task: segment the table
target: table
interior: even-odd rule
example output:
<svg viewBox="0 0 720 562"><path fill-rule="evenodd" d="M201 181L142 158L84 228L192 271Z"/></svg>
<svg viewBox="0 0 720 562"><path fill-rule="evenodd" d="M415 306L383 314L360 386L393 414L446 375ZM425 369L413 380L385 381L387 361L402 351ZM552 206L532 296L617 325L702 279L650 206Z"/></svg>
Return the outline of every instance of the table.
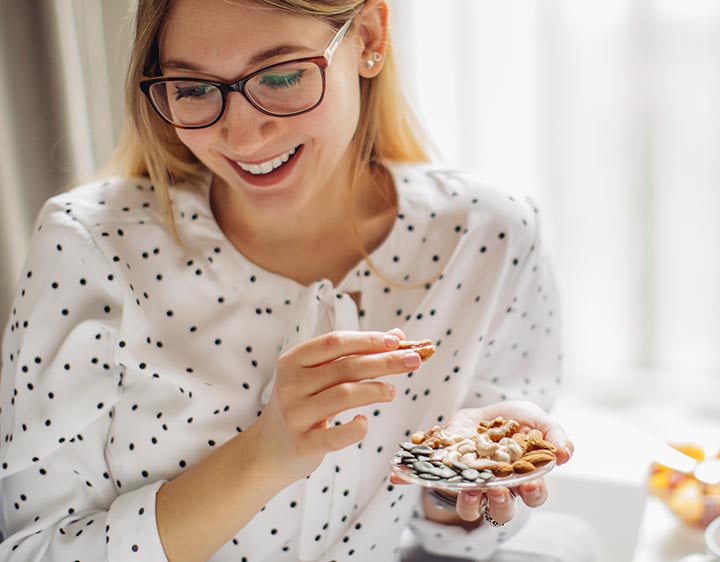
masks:
<svg viewBox="0 0 720 562"><path fill-rule="evenodd" d="M676 562L685 555L703 551L702 534L680 523L658 499L646 493L647 476L653 457L646 451L641 451L628 436L635 430L651 435L664 442L694 442L715 453L720 446L720 378L714 373L702 374L648 369L597 367L592 372L576 369L576 379L570 381L553 414L563 425L576 444L576 454L570 463L547 476L549 486L556 478L559 483L559 497L550 499L547 504L592 518L606 548L605 562ZM602 453L602 442L611 443L613 454L611 458Z"/></svg>

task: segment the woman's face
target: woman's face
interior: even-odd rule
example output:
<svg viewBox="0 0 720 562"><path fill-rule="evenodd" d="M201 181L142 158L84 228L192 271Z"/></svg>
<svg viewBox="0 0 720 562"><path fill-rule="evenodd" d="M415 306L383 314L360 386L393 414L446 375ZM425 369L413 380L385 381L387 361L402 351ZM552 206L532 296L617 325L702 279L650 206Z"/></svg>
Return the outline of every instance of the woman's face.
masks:
<svg viewBox="0 0 720 562"><path fill-rule="evenodd" d="M262 114L240 93L229 93L225 112L220 121L207 128L194 130L176 129L179 138L216 176L216 183L231 190L231 198L240 203L245 212L288 216L316 205L321 208L333 191L347 186L333 184L344 179L349 164L348 148L356 128L360 109L358 69L363 48L349 34L341 44L326 72L325 97L320 105L308 113L284 118ZM215 0L178 0L168 18L160 43L161 65L165 76L196 77L232 82L266 66L299 58L321 56L334 35L334 30L320 20L287 14L248 0L219 1ZM251 173L266 170L284 159L288 159L269 173Z"/></svg>

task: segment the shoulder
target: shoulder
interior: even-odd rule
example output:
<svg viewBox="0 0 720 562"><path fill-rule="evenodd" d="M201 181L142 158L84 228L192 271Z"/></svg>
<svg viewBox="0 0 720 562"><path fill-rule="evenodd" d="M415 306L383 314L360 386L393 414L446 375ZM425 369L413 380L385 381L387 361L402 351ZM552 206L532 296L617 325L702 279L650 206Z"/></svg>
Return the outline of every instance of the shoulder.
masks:
<svg viewBox="0 0 720 562"><path fill-rule="evenodd" d="M428 164L389 164L395 180L399 198L413 211L429 214L433 217L433 223L454 223L465 235L487 237L495 236L514 240L522 243L535 238L539 229L537 205L528 197L518 197L471 174Z"/></svg>
<svg viewBox="0 0 720 562"><path fill-rule="evenodd" d="M88 227L108 223L148 220L152 221L162 217L162 212L154 188L146 178L136 178L114 177L78 186L51 198L47 201L41 213L41 218L58 220L62 214L72 218Z"/></svg>
<svg viewBox="0 0 720 562"><path fill-rule="evenodd" d="M131 270L143 263L145 255L162 250L168 254L168 258L184 251L167 226L158 195L148 179L114 177L79 186L48 199L38 215L26 254L26 266L35 271L35 275L52 276L52 270L78 261L98 278L113 277L117 279L134 274ZM190 190L172 188L174 214L178 217L180 209L189 207L188 200L202 199Z"/></svg>
<svg viewBox="0 0 720 562"><path fill-rule="evenodd" d="M170 236L167 227L164 208L160 194L147 178L112 177L75 187L46 201L38 217L38 229L64 225L71 226L73 230L84 230L85 234L97 242L102 239L125 236L132 237L134 233L144 237L151 233L155 236ZM180 185L171 189L172 210L177 222L185 213L185 209L196 209L207 206L206 197L199 182Z"/></svg>

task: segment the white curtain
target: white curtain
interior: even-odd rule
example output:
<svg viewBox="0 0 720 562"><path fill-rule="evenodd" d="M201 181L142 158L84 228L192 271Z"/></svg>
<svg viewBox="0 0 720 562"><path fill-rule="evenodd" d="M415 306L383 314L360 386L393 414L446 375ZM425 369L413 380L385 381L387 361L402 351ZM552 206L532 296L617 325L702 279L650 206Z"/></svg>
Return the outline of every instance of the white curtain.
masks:
<svg viewBox="0 0 720 562"><path fill-rule="evenodd" d="M715 0L502 0L446 0L441 3L421 0L391 0L394 10L392 22L406 89L447 165L472 170L487 181L519 195L530 195L541 207L543 225L564 299L566 360L582 372L602 366L632 366L700 372L720 370L720 221L720 3Z"/></svg>
<svg viewBox="0 0 720 562"><path fill-rule="evenodd" d="M530 195L541 206L543 226L564 298L566 358L572 366L627 365L716 372L720 369L720 226L720 54L720 2L713 0L391 0L395 38L405 86L446 165L466 169L517 195ZM134 0L1 0L0 5L0 283L0 312L4 319L35 214L43 199L88 176L107 158L121 125L122 87L131 31L126 15Z"/></svg>
<svg viewBox="0 0 720 562"><path fill-rule="evenodd" d="M107 159L121 127L124 73L130 43L131 22L128 17L131 0L0 0L0 305L0 324L4 324L34 220L44 200L75 183L93 177L97 166Z"/></svg>

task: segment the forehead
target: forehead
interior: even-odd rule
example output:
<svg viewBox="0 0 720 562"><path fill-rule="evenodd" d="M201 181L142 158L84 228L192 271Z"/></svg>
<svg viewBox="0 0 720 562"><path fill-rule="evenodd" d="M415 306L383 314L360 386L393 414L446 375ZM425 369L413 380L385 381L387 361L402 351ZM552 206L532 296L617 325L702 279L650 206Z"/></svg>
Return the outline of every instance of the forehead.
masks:
<svg viewBox="0 0 720 562"><path fill-rule="evenodd" d="M160 39L162 59L175 56L202 58L227 56L230 51L234 53L243 52L249 55L253 51L259 50L282 43L312 46L317 50L321 45L315 42L328 34L328 24L321 19L298 15L250 0L175 0L165 21Z"/></svg>

